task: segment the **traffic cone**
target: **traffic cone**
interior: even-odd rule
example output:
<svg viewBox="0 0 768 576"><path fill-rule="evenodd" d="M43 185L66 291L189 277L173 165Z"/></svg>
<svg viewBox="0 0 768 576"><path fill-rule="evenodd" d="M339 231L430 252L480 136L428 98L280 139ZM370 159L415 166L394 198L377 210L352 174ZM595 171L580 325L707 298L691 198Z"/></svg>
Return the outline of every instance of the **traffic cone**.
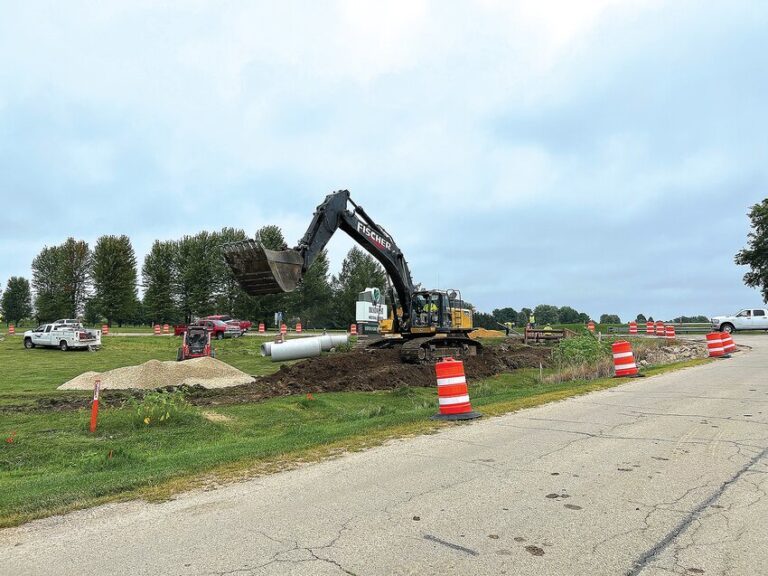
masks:
<svg viewBox="0 0 768 576"><path fill-rule="evenodd" d="M448 358L435 365L438 393L439 414L432 416L432 419L449 420L464 420L478 418L481 414L472 410L468 392L463 362Z"/></svg>
<svg viewBox="0 0 768 576"><path fill-rule="evenodd" d="M638 370L631 347L630 343L626 341L617 341L612 344L612 348L615 377L634 377L638 375Z"/></svg>

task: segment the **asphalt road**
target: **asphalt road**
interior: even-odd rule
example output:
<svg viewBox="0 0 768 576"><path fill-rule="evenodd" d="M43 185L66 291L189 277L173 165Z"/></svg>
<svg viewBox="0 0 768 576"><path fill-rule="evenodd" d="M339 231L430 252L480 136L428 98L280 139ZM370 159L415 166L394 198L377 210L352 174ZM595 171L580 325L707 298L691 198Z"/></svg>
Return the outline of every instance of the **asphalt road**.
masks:
<svg viewBox="0 0 768 576"><path fill-rule="evenodd" d="M398 574L630 575L693 574L756 575L768 573L768 337L736 337L754 348L726 360L653 378L641 379L606 391L471 424L452 426L438 434L395 442L368 451L215 490L194 492L159 505L139 502L105 506L0 531L0 574L13 576L115 574L147 575Z"/></svg>

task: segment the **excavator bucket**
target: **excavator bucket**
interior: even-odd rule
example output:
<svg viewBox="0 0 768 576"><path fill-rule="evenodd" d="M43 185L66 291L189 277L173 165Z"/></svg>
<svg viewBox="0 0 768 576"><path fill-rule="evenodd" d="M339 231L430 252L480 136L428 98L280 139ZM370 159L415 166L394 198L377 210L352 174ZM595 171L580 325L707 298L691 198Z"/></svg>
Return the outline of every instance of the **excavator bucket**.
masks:
<svg viewBox="0 0 768 576"><path fill-rule="evenodd" d="M266 248L255 240L246 240L222 245L222 251L226 261L240 285L249 295L263 295L294 291L302 277L303 259L298 251L292 250L273 251Z"/></svg>

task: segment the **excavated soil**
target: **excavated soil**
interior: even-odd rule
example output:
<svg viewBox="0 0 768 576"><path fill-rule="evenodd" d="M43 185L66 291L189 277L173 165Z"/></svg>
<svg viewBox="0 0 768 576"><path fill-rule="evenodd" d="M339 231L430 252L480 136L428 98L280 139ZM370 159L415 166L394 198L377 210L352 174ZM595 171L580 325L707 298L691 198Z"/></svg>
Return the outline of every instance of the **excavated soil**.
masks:
<svg viewBox="0 0 768 576"><path fill-rule="evenodd" d="M177 382L152 380L155 389L159 386L168 390L183 388L190 403L201 406L252 403L276 397L297 394L346 391L367 391L393 389L404 386L430 387L436 385L434 366L401 363L399 350L360 350L329 354L282 366L275 374L255 378L253 383L210 389L197 385L181 385ZM520 368L538 368L540 364L547 368L551 362L551 348L526 346L521 344L504 344L485 348L480 356L468 358L465 362L465 371L469 382ZM26 412L32 410L70 410L90 406L90 398L74 397L42 398L34 405L0 407L0 412ZM130 397L142 397L147 389L117 390L104 389L100 400L103 405L119 406ZM75 379L88 380L90 388L95 373L87 373Z"/></svg>
<svg viewBox="0 0 768 576"><path fill-rule="evenodd" d="M367 391L392 389L404 386L428 387L436 385L434 366L428 365L402 364L398 350L356 350L348 353L332 354L310 359L291 365L284 365L274 374L257 379L254 384L215 390L189 390L188 398L193 404L204 405L247 403L275 397L296 394L347 391ZM503 345L495 348L485 348L482 356L472 357L465 361L465 372L469 381L484 378L515 369L548 366L551 360L551 349L518 345Z"/></svg>

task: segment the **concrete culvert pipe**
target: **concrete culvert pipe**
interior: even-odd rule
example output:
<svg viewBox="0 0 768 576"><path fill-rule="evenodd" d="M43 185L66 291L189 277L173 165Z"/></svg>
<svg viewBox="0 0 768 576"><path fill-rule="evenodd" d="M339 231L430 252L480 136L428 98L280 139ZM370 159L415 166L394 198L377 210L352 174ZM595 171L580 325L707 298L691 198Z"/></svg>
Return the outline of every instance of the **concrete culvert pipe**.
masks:
<svg viewBox="0 0 768 576"><path fill-rule="evenodd" d="M260 349L261 356L265 357L267 356L271 356L271 349L273 342L265 342L261 344Z"/></svg>
<svg viewBox="0 0 768 576"><path fill-rule="evenodd" d="M319 338L298 338L281 343L272 343L271 350L271 358L273 362L277 362L307 358L321 355L321 346Z"/></svg>
<svg viewBox="0 0 768 576"><path fill-rule="evenodd" d="M321 343L321 347L323 351L328 351L338 346L348 344L348 334L325 334L319 337Z"/></svg>

